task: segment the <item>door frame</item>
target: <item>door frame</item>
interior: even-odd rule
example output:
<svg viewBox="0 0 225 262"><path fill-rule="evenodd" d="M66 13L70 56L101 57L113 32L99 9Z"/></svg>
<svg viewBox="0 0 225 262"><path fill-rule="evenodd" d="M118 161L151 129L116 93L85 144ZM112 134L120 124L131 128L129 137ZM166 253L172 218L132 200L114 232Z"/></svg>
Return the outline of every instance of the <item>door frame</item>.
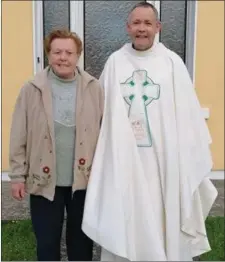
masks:
<svg viewBox="0 0 225 262"><path fill-rule="evenodd" d="M186 46L185 50L186 64L187 67L193 82L193 86L195 87L195 75L196 77L195 71L196 53L196 49L197 29L197 17L198 5L198 1L187 1L187 8L186 27L186 41L185 46Z"/></svg>
<svg viewBox="0 0 225 262"><path fill-rule="evenodd" d="M44 60L43 41L44 40L43 33L43 1L41 0L37 0L39 1L32 1L33 25L33 73L35 74L42 70L44 66Z"/></svg>
<svg viewBox="0 0 225 262"><path fill-rule="evenodd" d="M78 1L70 1L70 30L77 33L77 34L80 38L83 44L83 51L79 59L78 63L80 67L80 68L84 69L84 28L84 1L82 0Z"/></svg>

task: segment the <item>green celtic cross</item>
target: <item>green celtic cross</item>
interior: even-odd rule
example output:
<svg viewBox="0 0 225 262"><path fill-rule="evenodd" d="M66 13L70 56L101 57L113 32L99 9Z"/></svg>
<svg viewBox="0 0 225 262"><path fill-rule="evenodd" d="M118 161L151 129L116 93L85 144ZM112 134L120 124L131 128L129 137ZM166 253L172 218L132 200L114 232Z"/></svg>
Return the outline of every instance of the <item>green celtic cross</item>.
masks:
<svg viewBox="0 0 225 262"><path fill-rule="evenodd" d="M137 143L137 146L142 147L152 147L152 140L149 122L149 119L147 111L147 106L154 100L159 99L160 93L160 86L154 83L148 76L146 70L138 70L133 72L132 76L130 77L124 82L120 84L121 86L123 97L126 102L129 106L128 115Z"/></svg>

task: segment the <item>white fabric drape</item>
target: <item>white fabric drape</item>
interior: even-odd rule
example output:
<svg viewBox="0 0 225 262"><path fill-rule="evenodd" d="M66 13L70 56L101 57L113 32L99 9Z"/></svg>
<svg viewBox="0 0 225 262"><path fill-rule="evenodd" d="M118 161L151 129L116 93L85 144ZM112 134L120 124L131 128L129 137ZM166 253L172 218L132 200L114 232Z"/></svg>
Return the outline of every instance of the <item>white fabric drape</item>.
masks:
<svg viewBox="0 0 225 262"><path fill-rule="evenodd" d="M115 255L133 261L182 261L210 250L204 223L218 192L207 177L212 167L212 163L209 145L211 141L207 127L202 115L200 106L186 69L182 61L177 55L160 44L156 44L151 50L143 55L136 54L128 43L109 58L105 66L101 79L105 92L105 110L102 125L87 192L82 228L87 235L105 249ZM153 143L152 148L138 148L127 115L127 110L121 92L120 83L132 75L133 71L141 69L146 70L150 78L156 83L160 85L160 98L148 107L148 115L150 120Z"/></svg>

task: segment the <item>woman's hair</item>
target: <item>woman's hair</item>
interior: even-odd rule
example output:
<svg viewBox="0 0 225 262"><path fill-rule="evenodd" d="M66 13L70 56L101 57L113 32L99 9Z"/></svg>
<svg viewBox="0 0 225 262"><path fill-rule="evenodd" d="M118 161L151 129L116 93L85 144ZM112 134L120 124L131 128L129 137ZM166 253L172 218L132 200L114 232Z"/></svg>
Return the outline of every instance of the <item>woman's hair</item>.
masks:
<svg viewBox="0 0 225 262"><path fill-rule="evenodd" d="M66 29L56 29L58 30L54 30L45 38L44 43L44 48L46 55L48 55L51 49L51 44L54 39L72 39L76 45L77 49L77 54L80 55L82 51L83 47L82 46L82 42L78 35L77 34Z"/></svg>

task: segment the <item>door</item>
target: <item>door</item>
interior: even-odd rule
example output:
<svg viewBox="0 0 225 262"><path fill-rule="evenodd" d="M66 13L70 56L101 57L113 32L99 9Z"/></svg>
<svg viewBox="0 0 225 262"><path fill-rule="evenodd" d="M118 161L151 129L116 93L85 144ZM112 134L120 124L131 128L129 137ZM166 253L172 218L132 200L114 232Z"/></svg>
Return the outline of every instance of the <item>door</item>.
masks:
<svg viewBox="0 0 225 262"><path fill-rule="evenodd" d="M99 77L106 61L109 55L120 47L129 40L125 27L127 16L133 6L141 1L51 1L43 0L38 2L36 9L40 8L39 14L37 30L41 28L37 42L42 34L43 38L53 29L58 28L68 28L77 33L82 39L84 46L84 51L80 61L80 66L95 77ZM174 51L183 59L187 66L191 77L193 77L194 45L195 21L195 1L184 1L147 1L154 4L158 10L162 24L162 31L158 37L161 42ZM36 54L37 68L41 69L47 64L40 46L39 47L39 53ZM42 20L39 19L42 15ZM42 47L42 40L40 44Z"/></svg>

